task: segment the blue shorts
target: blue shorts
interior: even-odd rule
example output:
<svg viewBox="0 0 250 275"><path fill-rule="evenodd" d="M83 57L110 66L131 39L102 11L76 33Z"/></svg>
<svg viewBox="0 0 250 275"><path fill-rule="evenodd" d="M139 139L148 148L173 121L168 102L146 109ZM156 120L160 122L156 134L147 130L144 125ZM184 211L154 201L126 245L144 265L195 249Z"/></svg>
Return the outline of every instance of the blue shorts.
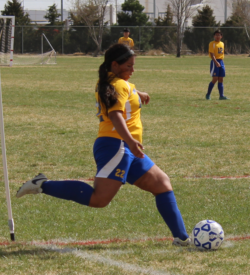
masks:
<svg viewBox="0 0 250 275"><path fill-rule="evenodd" d="M146 154L144 158L138 158L133 155L128 146L125 142L119 139L114 138L110 137L100 137L95 140L93 150L94 156L97 167L96 177L103 178L107 178L117 180L124 184L127 182L132 184L148 171L154 164L154 163Z"/></svg>
<svg viewBox="0 0 250 275"><path fill-rule="evenodd" d="M223 60L219 59L216 60L220 63L221 67L216 67L216 66L213 60L211 60L210 67L210 73L212 77L225 77L225 68Z"/></svg>

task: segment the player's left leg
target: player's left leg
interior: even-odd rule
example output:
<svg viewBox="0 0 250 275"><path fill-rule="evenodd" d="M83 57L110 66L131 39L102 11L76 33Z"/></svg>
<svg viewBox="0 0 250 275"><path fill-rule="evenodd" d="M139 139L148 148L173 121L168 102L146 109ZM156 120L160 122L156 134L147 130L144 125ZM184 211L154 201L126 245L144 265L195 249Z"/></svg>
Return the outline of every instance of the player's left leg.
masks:
<svg viewBox="0 0 250 275"><path fill-rule="evenodd" d="M218 69L215 64L213 60L211 60L210 65L210 74L212 77L212 81L209 83L207 92L205 98L208 100L210 100L210 96L214 87L214 86L218 79Z"/></svg>
<svg viewBox="0 0 250 275"><path fill-rule="evenodd" d="M156 165L152 166L147 172L136 181L133 184L143 190L150 192L155 195L156 205L160 214L170 229L175 239L174 240L173 244L180 245L184 246L190 244L189 236L186 231L182 216L178 208L176 200L170 181L169 177Z"/></svg>
<svg viewBox="0 0 250 275"><path fill-rule="evenodd" d="M218 80L218 87L219 93L220 97L219 95L219 100L226 100L230 99L228 98L224 95L224 90L223 77L219 77Z"/></svg>
<svg viewBox="0 0 250 275"><path fill-rule="evenodd" d="M225 66L223 60L217 60L219 61L221 66L219 67L218 82L219 97L219 100L226 100L230 98L227 98L224 94L224 86L223 82L225 75L226 77Z"/></svg>

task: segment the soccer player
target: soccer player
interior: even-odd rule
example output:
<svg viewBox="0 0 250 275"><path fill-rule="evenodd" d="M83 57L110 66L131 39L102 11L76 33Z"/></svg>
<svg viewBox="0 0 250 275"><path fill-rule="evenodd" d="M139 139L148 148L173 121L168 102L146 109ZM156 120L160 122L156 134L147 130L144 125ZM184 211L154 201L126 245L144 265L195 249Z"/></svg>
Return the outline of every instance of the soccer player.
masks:
<svg viewBox="0 0 250 275"><path fill-rule="evenodd" d="M129 37L130 33L130 30L128 28L124 28L123 33L124 36L120 38L119 38L118 42L119 44L123 44L126 45L132 49L134 47L134 43L133 39Z"/></svg>
<svg viewBox="0 0 250 275"><path fill-rule="evenodd" d="M143 190L150 192L155 196L156 204L159 212L174 236L173 245L184 246L189 245L191 241L186 231L184 223L176 201L169 177L143 152L142 137L141 108L142 104L149 104L150 98L147 93L138 91L133 83L127 82L134 72L135 56L134 52L125 45L121 44L115 44L108 49L105 54L105 61L99 66L99 80L97 83L95 91L97 114L99 121L99 129L98 136L94 144L93 150L97 168L96 175L94 181L94 188L86 183L81 181L58 181L48 180L45 175L41 174L23 184L16 194L18 198L28 194L35 194L42 193L59 198L73 201L90 207L101 208L107 206L119 190L121 186L127 182Z"/></svg>
<svg viewBox="0 0 250 275"><path fill-rule="evenodd" d="M212 81L209 83L208 90L206 95L206 99L210 101L210 96L213 88L218 80L219 100L226 100L228 99L224 94L223 78L225 77L225 68L223 60L224 58L224 44L225 43L221 42L222 37L222 33L219 29L214 32L214 41L210 42L209 45L209 55L212 60L211 59L210 68L210 73L212 77Z"/></svg>

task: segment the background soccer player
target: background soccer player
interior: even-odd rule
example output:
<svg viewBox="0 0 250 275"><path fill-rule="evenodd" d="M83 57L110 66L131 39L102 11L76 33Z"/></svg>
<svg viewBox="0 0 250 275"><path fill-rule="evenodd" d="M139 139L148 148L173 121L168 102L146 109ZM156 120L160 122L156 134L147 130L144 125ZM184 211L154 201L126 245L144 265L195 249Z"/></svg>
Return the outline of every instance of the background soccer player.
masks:
<svg viewBox="0 0 250 275"><path fill-rule="evenodd" d="M208 90L206 95L206 99L210 101L210 96L215 83L218 81L219 99L222 100L226 100L228 99L224 94L223 78L225 77L225 68L223 60L224 58L224 44L225 43L221 42L222 37L222 34L220 30L216 30L214 33L214 41L210 42L209 45L209 55L212 59L210 65L210 73L212 77L212 81L209 83Z"/></svg>
<svg viewBox="0 0 250 275"><path fill-rule="evenodd" d="M124 28L123 36L124 34L124 36L119 38L118 42L119 44L123 44L127 46L132 49L134 47L134 43L133 39L129 37L130 33L130 30L128 28Z"/></svg>

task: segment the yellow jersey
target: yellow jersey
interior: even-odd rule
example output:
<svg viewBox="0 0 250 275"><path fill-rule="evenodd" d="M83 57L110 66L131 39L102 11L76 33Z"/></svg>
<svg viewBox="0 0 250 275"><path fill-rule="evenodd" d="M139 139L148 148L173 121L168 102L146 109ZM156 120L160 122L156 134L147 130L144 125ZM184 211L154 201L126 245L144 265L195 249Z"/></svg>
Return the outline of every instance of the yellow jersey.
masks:
<svg viewBox="0 0 250 275"><path fill-rule="evenodd" d="M224 58L224 43L220 41L220 42L213 41L209 43L209 53L210 59L211 57L210 53L213 53L216 59L220 59L223 60Z"/></svg>
<svg viewBox="0 0 250 275"><path fill-rule="evenodd" d="M141 109L141 100L136 90L135 85L117 77L115 77L111 82L111 84L115 89L118 95L116 104L108 110L108 113L115 111L122 111L123 118L126 122L127 127L133 138L142 143L142 125L140 113ZM104 105L100 102L98 94L98 83L97 83L95 95L97 112L97 116L100 122L99 127L98 137L112 137L123 140L122 138L118 133L109 118L106 114L106 110Z"/></svg>
<svg viewBox="0 0 250 275"><path fill-rule="evenodd" d="M130 47L130 48L134 47L134 43L133 39L128 37L129 38L122 37L120 39L119 37L118 43L120 44L124 44Z"/></svg>

